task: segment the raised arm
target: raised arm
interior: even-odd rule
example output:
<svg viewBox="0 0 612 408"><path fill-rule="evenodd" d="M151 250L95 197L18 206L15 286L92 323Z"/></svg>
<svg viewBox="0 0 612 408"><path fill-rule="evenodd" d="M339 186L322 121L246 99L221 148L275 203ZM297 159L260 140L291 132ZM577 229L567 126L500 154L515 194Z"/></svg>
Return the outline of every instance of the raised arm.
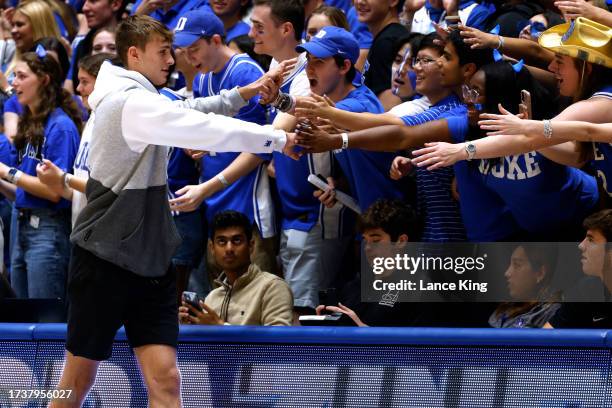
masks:
<svg viewBox="0 0 612 408"><path fill-rule="evenodd" d="M460 25L461 34L467 44L471 44L471 48L478 48L499 49L499 51L513 58L520 59L524 59L527 63L546 67L554 58L554 53L541 47L537 42L524 39L506 37L502 37L496 34L487 33L471 27Z"/></svg>

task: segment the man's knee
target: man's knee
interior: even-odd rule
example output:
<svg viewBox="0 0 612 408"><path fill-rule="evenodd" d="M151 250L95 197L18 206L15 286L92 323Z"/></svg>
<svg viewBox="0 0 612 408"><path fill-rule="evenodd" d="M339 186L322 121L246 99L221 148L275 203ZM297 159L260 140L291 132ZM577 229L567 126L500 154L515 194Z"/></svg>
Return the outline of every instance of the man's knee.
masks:
<svg viewBox="0 0 612 408"><path fill-rule="evenodd" d="M149 393L153 395L158 394L173 395L177 396L180 395L180 390L181 378L179 369L175 366L173 368L161 370L157 370L157 372L150 374L147 383L149 389Z"/></svg>

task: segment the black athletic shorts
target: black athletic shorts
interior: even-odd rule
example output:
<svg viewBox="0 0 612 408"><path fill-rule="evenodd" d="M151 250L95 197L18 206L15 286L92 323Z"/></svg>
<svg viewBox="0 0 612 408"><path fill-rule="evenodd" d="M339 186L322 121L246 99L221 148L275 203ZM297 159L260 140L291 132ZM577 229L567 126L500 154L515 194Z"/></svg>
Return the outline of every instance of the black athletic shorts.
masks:
<svg viewBox="0 0 612 408"><path fill-rule="evenodd" d="M170 271L160 278L148 278L139 276L112 263L101 259L90 252L74 245L70 263L68 283L68 329L66 349L76 356L100 361L110 358L115 335L119 328L124 324L129 344L133 348L150 344L168 345L176 348L178 337L178 316L175 274Z"/></svg>

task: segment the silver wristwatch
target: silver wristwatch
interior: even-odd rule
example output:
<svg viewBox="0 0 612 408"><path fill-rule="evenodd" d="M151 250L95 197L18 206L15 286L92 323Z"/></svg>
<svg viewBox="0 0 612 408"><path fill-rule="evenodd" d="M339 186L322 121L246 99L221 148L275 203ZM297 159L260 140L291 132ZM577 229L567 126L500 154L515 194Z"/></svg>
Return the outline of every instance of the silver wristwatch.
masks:
<svg viewBox="0 0 612 408"><path fill-rule="evenodd" d="M466 142L464 148L467 153L467 160L470 161L473 159L476 153L476 147L473 143L469 142L467 144Z"/></svg>

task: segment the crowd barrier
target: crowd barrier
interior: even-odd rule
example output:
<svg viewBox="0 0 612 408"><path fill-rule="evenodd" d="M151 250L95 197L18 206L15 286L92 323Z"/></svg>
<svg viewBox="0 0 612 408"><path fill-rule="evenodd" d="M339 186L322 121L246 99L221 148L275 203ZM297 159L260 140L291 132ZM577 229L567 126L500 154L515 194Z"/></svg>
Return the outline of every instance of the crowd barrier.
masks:
<svg viewBox="0 0 612 408"><path fill-rule="evenodd" d="M184 407L235 407L246 408L281 407L428 407L530 407L549 408L612 407L610 380L611 365L612 331L599 330L472 329L308 327L181 327L178 361L182 376L182 394ZM66 327L62 324L0 324L0 407L45 407L43 400L10 399L9 391L19 389L51 390L57 382L63 365ZM134 357L127 345L124 331L117 334L112 359L101 364L96 383L84 407L146 407L146 392Z"/></svg>

